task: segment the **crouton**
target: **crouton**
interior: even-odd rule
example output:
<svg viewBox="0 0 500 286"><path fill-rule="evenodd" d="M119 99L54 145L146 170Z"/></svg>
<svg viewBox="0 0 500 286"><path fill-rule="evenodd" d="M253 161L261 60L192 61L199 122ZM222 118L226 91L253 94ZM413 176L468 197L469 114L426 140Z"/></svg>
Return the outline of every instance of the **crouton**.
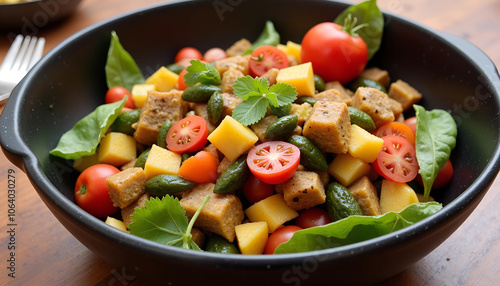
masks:
<svg viewBox="0 0 500 286"><path fill-rule="evenodd" d="M376 126L379 127L384 124L394 121L395 117L391 106L389 98L387 94L377 89L369 87L359 87L353 96L352 101L352 106L368 114L373 120Z"/></svg>
<svg viewBox="0 0 500 286"><path fill-rule="evenodd" d="M244 100L234 94L228 93L222 93L223 105L223 111L222 116L223 118L228 115L231 116L234 109L237 105L243 101Z"/></svg>
<svg viewBox="0 0 500 286"><path fill-rule="evenodd" d="M133 126L136 130L133 136L136 141L146 145L150 145L157 142L159 131L162 125L167 119L174 123L183 118L187 112L188 104L181 99L182 91L172 89L172 91L166 92L148 91L148 96L141 110L139 121Z"/></svg>
<svg viewBox="0 0 500 286"><path fill-rule="evenodd" d="M196 228L192 228L191 230L192 240L201 248L203 247L205 240L205 235L200 229Z"/></svg>
<svg viewBox="0 0 500 286"><path fill-rule="evenodd" d="M217 169L217 173L221 173L224 172L225 169L235 161L232 161L230 160L226 157L224 157L220 162Z"/></svg>
<svg viewBox="0 0 500 286"><path fill-rule="evenodd" d="M300 210L310 208L325 202L326 198L324 186L319 175L315 172L309 171L297 171L290 179L283 183L282 189L284 198L288 206L297 211Z"/></svg>
<svg viewBox="0 0 500 286"><path fill-rule="evenodd" d="M303 129L303 135L307 137L316 144L316 146L326 153L346 153L349 145L351 123L348 109L346 103L335 102L319 101L314 104L311 114L304 124Z"/></svg>
<svg viewBox="0 0 500 286"><path fill-rule="evenodd" d="M410 109L413 105L421 100L422 94L417 90L411 86L407 83L401 80L397 80L397 81L391 84L390 88L388 93L389 97L394 99L401 103L404 111Z"/></svg>
<svg viewBox="0 0 500 286"><path fill-rule="evenodd" d="M293 103L290 111L290 115L297 115L298 117L298 125L301 126L303 125L309 116L312 111L312 107L308 102L300 104Z"/></svg>
<svg viewBox="0 0 500 286"><path fill-rule="evenodd" d="M233 67L230 67L229 69L222 74L221 85L222 92L231 93L233 93L233 85L235 81L239 78L244 76L244 74L239 70Z"/></svg>
<svg viewBox="0 0 500 286"><path fill-rule="evenodd" d="M226 53L228 57L240 56L241 55L246 51L250 49L251 49L252 45L251 42L244 38L241 39L233 44L233 45L226 50Z"/></svg>
<svg viewBox="0 0 500 286"><path fill-rule="evenodd" d="M344 102L348 105L350 105L352 100L350 96L342 96L342 94L336 89L328 89L324 91L311 96L315 99L319 101L327 101L340 102Z"/></svg>
<svg viewBox="0 0 500 286"><path fill-rule="evenodd" d="M273 85L277 83L276 79L279 72L279 69L275 68L271 68L260 77L262 78L266 78L268 81L270 86Z"/></svg>
<svg viewBox="0 0 500 286"><path fill-rule="evenodd" d="M359 77L363 77L368 78L374 80L378 82L386 88L388 88L390 83L390 77L388 71L375 67L364 69L359 76Z"/></svg>
<svg viewBox="0 0 500 286"><path fill-rule="evenodd" d="M234 57L230 57L223 59L219 60L215 62L215 67L217 71L221 74L225 72L230 68L234 68L240 71L245 75L249 75L249 56L232 56Z"/></svg>
<svg viewBox="0 0 500 286"><path fill-rule="evenodd" d="M403 112L403 108L401 104L401 103L394 99L390 98L389 99L390 105L392 110L394 114L395 119L397 119Z"/></svg>
<svg viewBox="0 0 500 286"><path fill-rule="evenodd" d="M131 215L135 213L135 209L137 208L141 208L145 206L145 202L149 200L151 198L150 197L149 193L145 192L140 196L133 202L127 206L122 209L121 210L121 214L123 221L127 227L128 229L129 224L132 223Z"/></svg>
<svg viewBox="0 0 500 286"><path fill-rule="evenodd" d="M138 167L133 167L120 172L114 175L107 177L106 182L107 188L112 201L114 206L118 207L122 209L126 207L136 200L140 196L145 192L145 186L147 179L142 168Z"/></svg>
<svg viewBox="0 0 500 286"><path fill-rule="evenodd" d="M256 123L250 126L253 132L258 136L261 142L270 141L264 138L268 127L274 122L278 119L278 117L274 115L269 115L260 120Z"/></svg>
<svg viewBox="0 0 500 286"><path fill-rule="evenodd" d="M379 200L375 186L372 183L367 176L363 176L352 184L348 189L354 197L358 203L364 215L369 216L374 216L382 214L380 208Z"/></svg>
<svg viewBox="0 0 500 286"><path fill-rule="evenodd" d="M207 183L205 184L199 184L193 188L185 192L184 193L180 202L181 206L185 209L187 217L191 218L201 205L206 196L210 194L210 198L199 215L194 225L199 228L218 234L227 239L228 241L233 242L235 238L235 226L241 224L244 218L244 214L241 202L237 196L233 194L215 194L213 191L215 184L211 183Z"/></svg>
<svg viewBox="0 0 500 286"><path fill-rule="evenodd" d="M339 91L341 97L343 102L344 102L349 106L351 105L351 101L352 91L351 91L347 89L338 81L332 81L330 82L326 82L325 85L325 90L334 89L338 91Z"/></svg>
<svg viewBox="0 0 500 286"><path fill-rule="evenodd" d="M204 119L207 125L207 128L209 132L210 133L215 130L216 126L209 121L208 113L207 109L208 105L207 103L194 103L193 106L194 113Z"/></svg>

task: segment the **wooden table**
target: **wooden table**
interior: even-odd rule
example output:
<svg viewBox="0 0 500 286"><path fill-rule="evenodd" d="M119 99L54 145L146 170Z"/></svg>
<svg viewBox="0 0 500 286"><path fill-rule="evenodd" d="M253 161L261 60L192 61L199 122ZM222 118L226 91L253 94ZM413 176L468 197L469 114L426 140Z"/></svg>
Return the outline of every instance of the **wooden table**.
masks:
<svg viewBox="0 0 500 286"><path fill-rule="evenodd" d="M102 260L77 241L56 219L41 201L25 175L11 163L0 153L0 189L2 193L0 200L1 226L0 239L0 285L141 285ZM446 241L434 251L413 266L380 285L498 285L500 278L500 265L498 261L500 254L500 209L497 204L500 204L500 179L497 179L477 209L459 229ZM419 0L379 0L378 5L383 9L407 17L436 29L465 38L486 52L497 66L500 66L500 2L496 0ZM64 39L82 28L115 15L159 1L151 0L84 0L79 8L71 18L57 26L41 29L37 35L45 37L47 42L45 52L52 48ZM7 198L5 191L8 185L7 176L9 170L14 170L16 178L16 217L18 224L16 235L16 279L7 276L8 257ZM6 33L0 35L0 61L3 59L10 43Z"/></svg>

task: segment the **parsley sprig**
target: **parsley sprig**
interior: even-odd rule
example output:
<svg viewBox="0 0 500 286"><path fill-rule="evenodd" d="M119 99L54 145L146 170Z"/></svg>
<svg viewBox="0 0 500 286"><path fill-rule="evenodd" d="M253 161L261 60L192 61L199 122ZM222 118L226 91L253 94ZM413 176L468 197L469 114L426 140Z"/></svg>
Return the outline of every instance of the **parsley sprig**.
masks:
<svg viewBox="0 0 500 286"><path fill-rule="evenodd" d="M186 68L187 72L184 76L186 86L193 86L198 83L212 85L217 85L221 83L221 78L220 74L212 65L208 63L204 63L199 60L191 60L190 65Z"/></svg>
<svg viewBox="0 0 500 286"><path fill-rule="evenodd" d="M265 115L268 107L280 107L294 102L297 97L297 93L295 87L284 83L277 83L269 87L269 82L265 77L259 78L253 78L250 76L245 76L237 79L233 85L234 94L243 99L243 101L236 106L232 113L232 117L243 125L247 126L255 123L262 119Z"/></svg>

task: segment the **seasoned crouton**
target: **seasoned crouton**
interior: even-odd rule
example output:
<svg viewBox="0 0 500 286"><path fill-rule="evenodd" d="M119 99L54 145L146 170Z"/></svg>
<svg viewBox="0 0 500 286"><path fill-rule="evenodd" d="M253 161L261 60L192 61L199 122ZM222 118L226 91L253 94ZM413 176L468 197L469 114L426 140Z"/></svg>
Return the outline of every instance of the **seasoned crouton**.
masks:
<svg viewBox="0 0 500 286"><path fill-rule="evenodd" d="M180 202L181 206L185 209L187 217L191 218L201 205L206 196L210 194L210 198L200 213L194 225L200 228L220 235L231 242L235 240L235 226L241 224L244 218L244 214L241 202L237 196L233 194L215 194L213 191L215 184L211 183L204 184L199 184L193 188L185 192Z"/></svg>
<svg viewBox="0 0 500 286"><path fill-rule="evenodd" d="M224 172L225 169L235 161L232 161L230 160L226 157L224 157L220 162L219 166L218 164L217 173L221 174L220 173Z"/></svg>
<svg viewBox="0 0 500 286"><path fill-rule="evenodd" d="M349 107L351 105L351 101L352 91L351 91L347 89L338 81L332 81L330 82L326 82L325 85L325 90L334 89L336 89L340 94L342 98L342 101L346 103Z"/></svg>
<svg viewBox="0 0 500 286"><path fill-rule="evenodd" d="M388 71L375 67L370 67L372 68L368 68L361 72L362 73L358 76L368 78L374 80L378 82L386 88L388 88L390 83L390 77Z"/></svg>
<svg viewBox="0 0 500 286"><path fill-rule="evenodd" d="M137 158L134 158L134 159L125 164L120 167L120 171L121 169L122 171L126 169L128 169L134 167L135 164L137 160Z"/></svg>
<svg viewBox="0 0 500 286"><path fill-rule="evenodd" d="M140 196L133 202L127 206L122 209L121 210L121 214L123 221L127 227L128 227L130 223L132 223L131 215L135 213L135 209L137 208L141 208L145 206L145 202L149 200L151 198L150 197L149 193L145 192Z"/></svg>
<svg viewBox="0 0 500 286"><path fill-rule="evenodd" d="M356 91L352 99L352 106L358 109L367 113L373 120L376 126L379 127L384 124L390 122L394 121L395 118L388 95L385 93L377 89L369 87L359 87Z"/></svg>
<svg viewBox="0 0 500 286"><path fill-rule="evenodd" d="M244 38L241 39L233 44L233 45L226 50L226 53L228 57L232 57L241 55L246 51L250 49L251 49L252 45L251 42Z"/></svg>
<svg viewBox="0 0 500 286"><path fill-rule="evenodd" d="M405 111L409 109L416 103L421 100L422 94L417 90L411 86L407 83L401 80L397 80L397 81L391 84L388 94L390 98L392 98L401 103L403 110Z"/></svg>
<svg viewBox="0 0 500 286"><path fill-rule="evenodd" d="M279 69L275 68L271 68L265 73L260 77L264 78L265 77L268 81L270 86L275 84L277 83L276 79L279 72Z"/></svg>
<svg viewBox="0 0 500 286"><path fill-rule="evenodd" d="M303 135L309 138L319 148L324 152L329 153L346 153L348 148L350 136L350 130L351 126L349 112L346 104L338 102L319 101L314 104L311 114L304 124L303 129Z"/></svg>
<svg viewBox="0 0 500 286"><path fill-rule="evenodd" d="M312 107L309 103L303 103L299 105L299 104L292 103L292 106L290 111L290 115L297 115L298 117L298 126L302 126L307 119L311 113L313 108Z"/></svg>
<svg viewBox="0 0 500 286"><path fill-rule="evenodd" d="M380 208L379 200L376 189L372 183L367 176L363 176L352 184L348 189L354 197L358 203L364 215L369 216L374 216L382 214Z"/></svg>
<svg viewBox="0 0 500 286"><path fill-rule="evenodd" d="M222 92L231 93L233 93L233 85L235 81L239 78L244 76L244 74L239 70L233 67L230 67L229 69L222 74L221 85Z"/></svg>
<svg viewBox="0 0 500 286"><path fill-rule="evenodd" d="M394 114L395 119L399 117L403 112L403 108L400 102L397 101L391 98L389 98L389 102L392 110Z"/></svg>
<svg viewBox="0 0 500 286"><path fill-rule="evenodd" d="M107 188L112 201L114 206L119 207L122 209L134 202L135 200L145 192L145 186L147 179L142 168L138 167L133 167L120 172L114 175L107 177L106 182Z"/></svg>
<svg viewBox="0 0 500 286"><path fill-rule="evenodd" d="M208 105L207 103L194 103L193 106L194 113L204 119L207 125L207 128L209 132L210 133L215 130L216 126L213 124L211 122L208 117L208 113L207 109Z"/></svg>
<svg viewBox="0 0 500 286"><path fill-rule="evenodd" d="M244 100L234 94L228 93L222 93L223 104L223 108L222 117L223 118L228 115L231 116L234 109L239 103L243 101Z"/></svg>
<svg viewBox="0 0 500 286"><path fill-rule="evenodd" d="M159 131L162 125L167 119L174 123L183 118L187 112L188 104L181 99L182 91L172 89L172 91L166 92L149 91L148 96L141 110L139 121L134 126L135 130L133 137L138 142L146 145L150 145L157 142Z"/></svg>
<svg viewBox="0 0 500 286"><path fill-rule="evenodd" d="M203 247L205 240L205 235L200 229L196 228L192 228L191 232L192 238L193 241L201 248Z"/></svg>
<svg viewBox="0 0 500 286"><path fill-rule="evenodd" d="M218 73L222 74L230 68L234 68L240 71L245 75L249 75L249 56L232 56L234 57L230 57L216 61L215 64L215 68L220 72Z"/></svg>
<svg viewBox="0 0 500 286"><path fill-rule="evenodd" d="M342 96L342 94L336 89L329 89L319 93L317 93L311 97L319 101L327 101L340 102L344 102L348 105L352 104L351 103L351 97L347 95L346 96Z"/></svg>
<svg viewBox="0 0 500 286"><path fill-rule="evenodd" d="M253 132L258 136L260 141L263 142L268 141L268 140L264 138L268 127L274 122L278 119L278 117L274 115L270 115L265 117L256 123L250 126Z"/></svg>
<svg viewBox="0 0 500 286"><path fill-rule="evenodd" d="M284 198L288 206L295 210L300 210L310 208L325 202L326 198L324 186L319 176L316 172L308 171L296 171L293 177L283 183L282 189Z"/></svg>

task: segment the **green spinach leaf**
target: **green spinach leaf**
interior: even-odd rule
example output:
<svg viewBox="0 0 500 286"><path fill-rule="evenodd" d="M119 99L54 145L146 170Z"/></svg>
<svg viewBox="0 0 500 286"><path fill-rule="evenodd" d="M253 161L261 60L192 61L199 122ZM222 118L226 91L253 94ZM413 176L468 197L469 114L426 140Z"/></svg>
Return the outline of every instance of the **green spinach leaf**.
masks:
<svg viewBox="0 0 500 286"><path fill-rule="evenodd" d="M280 35L276 30L272 21L266 21L266 23L264 29L258 38L252 45L252 50L256 49L258 47L265 45L277 46L280 42Z"/></svg>

